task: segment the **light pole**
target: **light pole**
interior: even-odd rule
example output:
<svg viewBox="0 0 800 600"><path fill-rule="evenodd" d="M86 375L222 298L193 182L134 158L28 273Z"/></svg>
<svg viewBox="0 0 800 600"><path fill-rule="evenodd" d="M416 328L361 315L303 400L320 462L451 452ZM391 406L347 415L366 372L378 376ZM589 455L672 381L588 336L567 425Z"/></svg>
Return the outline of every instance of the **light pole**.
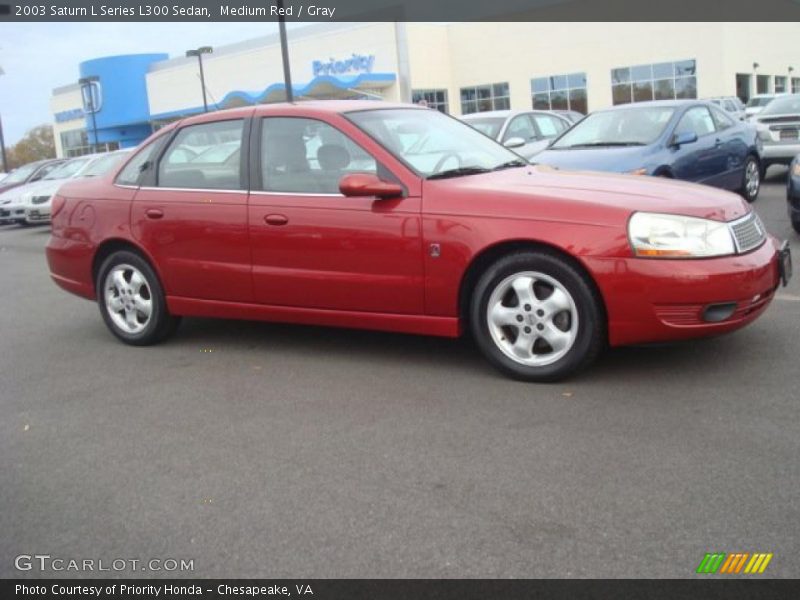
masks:
<svg viewBox="0 0 800 600"><path fill-rule="evenodd" d="M291 76L288 51L288 45L285 21L283 0L276 0L276 4L278 9L278 18L282 58L286 96L287 102L291 103L294 101Z"/></svg>
<svg viewBox="0 0 800 600"><path fill-rule="evenodd" d="M80 78L78 82L82 90L83 98L87 99L86 93L88 89L88 104L92 119L92 124L94 143L91 145L94 152L98 152L99 143L97 130L96 115L97 108L95 104L95 99L94 86L99 80L99 76L88 76L86 77Z"/></svg>
<svg viewBox="0 0 800 600"><path fill-rule="evenodd" d="M195 49L186 51L186 57L197 57L198 60L201 84L203 100L204 112L208 112L208 106L207 102L202 55L205 54L211 54L214 49L210 46L205 46Z"/></svg>
<svg viewBox="0 0 800 600"><path fill-rule="evenodd" d="M4 172L8 171L7 157L2 126L2 120L0 117L0 158L2 158L2 168ZM0 66L0 76L4 75L4 70Z"/></svg>

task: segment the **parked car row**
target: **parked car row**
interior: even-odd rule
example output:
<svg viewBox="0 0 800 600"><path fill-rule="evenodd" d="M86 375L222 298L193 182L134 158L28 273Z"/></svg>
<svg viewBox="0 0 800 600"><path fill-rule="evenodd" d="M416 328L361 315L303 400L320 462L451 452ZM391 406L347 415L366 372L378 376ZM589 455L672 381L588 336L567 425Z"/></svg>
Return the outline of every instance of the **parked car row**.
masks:
<svg viewBox="0 0 800 600"><path fill-rule="evenodd" d="M45 175L11 187L0 194L0 224L16 223L23 225L50 222L52 198L62 184L71 179L94 177L104 174L115 167L123 160L130 150L122 150L114 152L90 155L65 160L51 161L46 164L53 167L47 170Z"/></svg>

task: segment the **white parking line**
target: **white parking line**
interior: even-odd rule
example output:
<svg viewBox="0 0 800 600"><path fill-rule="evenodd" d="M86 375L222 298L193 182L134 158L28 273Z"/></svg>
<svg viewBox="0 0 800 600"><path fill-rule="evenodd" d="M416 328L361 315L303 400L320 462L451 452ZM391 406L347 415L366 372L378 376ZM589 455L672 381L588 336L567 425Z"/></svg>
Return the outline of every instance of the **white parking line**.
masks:
<svg viewBox="0 0 800 600"><path fill-rule="evenodd" d="M792 294L776 294L775 299L777 300L781 300L793 302L800 302L800 296Z"/></svg>

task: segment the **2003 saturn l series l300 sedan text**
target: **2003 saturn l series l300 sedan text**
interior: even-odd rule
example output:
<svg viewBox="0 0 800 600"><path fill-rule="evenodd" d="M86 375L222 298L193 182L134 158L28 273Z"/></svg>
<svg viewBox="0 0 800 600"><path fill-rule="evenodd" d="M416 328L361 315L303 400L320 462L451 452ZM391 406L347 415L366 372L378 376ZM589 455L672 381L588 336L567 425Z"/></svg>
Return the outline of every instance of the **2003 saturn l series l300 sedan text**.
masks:
<svg viewBox="0 0 800 600"><path fill-rule="evenodd" d="M486 359L506 373L528 381L558 380L590 363L603 347L697 337L732 331L753 321L766 309L781 281L790 277L789 247L770 237L749 205L735 194L693 184L623 175L561 171L530 165L499 144L453 118L425 108L370 101L328 101L240 108L185 119L159 130L115 174L63 185L52 204L52 235L46 250L52 277L62 288L96 301L111 332L128 344L147 346L172 334L181 316L240 318L363 328L456 337L468 326Z"/></svg>

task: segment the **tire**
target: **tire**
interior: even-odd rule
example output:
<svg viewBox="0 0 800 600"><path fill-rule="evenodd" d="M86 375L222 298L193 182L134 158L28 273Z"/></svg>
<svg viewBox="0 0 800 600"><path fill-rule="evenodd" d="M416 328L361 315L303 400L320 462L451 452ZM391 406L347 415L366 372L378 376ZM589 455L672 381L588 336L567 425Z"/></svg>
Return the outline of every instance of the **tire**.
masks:
<svg viewBox="0 0 800 600"><path fill-rule="evenodd" d="M755 202L758 196L760 190L761 184L765 170L760 165L758 159L753 156L748 156L745 162L742 178L742 184L739 192L742 197L749 203Z"/></svg>
<svg viewBox="0 0 800 600"><path fill-rule="evenodd" d="M106 258L99 270L95 284L98 304L105 324L116 337L125 343L136 346L145 346L159 343L174 333L181 319L169 314L163 289L153 269L142 257L132 251L118 251Z"/></svg>
<svg viewBox="0 0 800 600"><path fill-rule="evenodd" d="M794 229L796 233L800 234L800 219L792 219L791 221L793 229Z"/></svg>
<svg viewBox="0 0 800 600"><path fill-rule="evenodd" d="M505 256L490 266L478 280L470 303L470 328L477 345L489 362L504 373L516 379L533 382L552 382L570 376L589 365L598 356L606 341L606 325L601 300L587 276L567 260L554 252L542 251L522 251Z"/></svg>

